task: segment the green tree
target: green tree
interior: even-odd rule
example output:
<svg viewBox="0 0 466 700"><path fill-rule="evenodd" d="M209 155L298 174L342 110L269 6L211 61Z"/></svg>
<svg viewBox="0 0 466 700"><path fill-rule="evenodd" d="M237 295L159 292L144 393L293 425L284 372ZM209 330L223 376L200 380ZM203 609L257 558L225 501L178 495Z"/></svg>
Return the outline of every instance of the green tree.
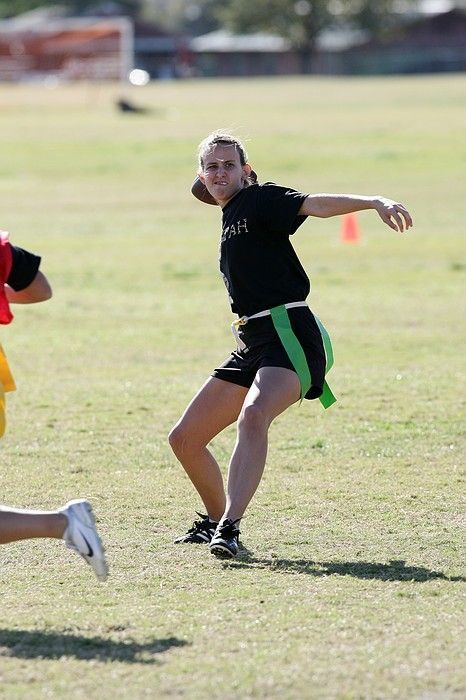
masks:
<svg viewBox="0 0 466 700"><path fill-rule="evenodd" d="M86 12L91 15L92 8L98 7L97 3L93 0L0 0L0 18L10 18L29 11L36 9L40 7L57 6L69 11L70 14L82 14ZM119 0L117 4L121 9L121 13L129 15L134 17L138 15L140 10L140 0Z"/></svg>
<svg viewBox="0 0 466 700"><path fill-rule="evenodd" d="M288 38L292 44L302 54L302 66L304 73L309 69L310 59L319 32L331 23L333 17L329 9L327 0L261 0L227 0L215 11L219 20L234 31L243 32L263 31L273 33Z"/></svg>
<svg viewBox="0 0 466 700"><path fill-rule="evenodd" d="M308 72L318 36L323 29L341 26L367 29L374 35L401 22L400 9L408 10L418 5L418 0L376 0L307 0L224 0L220 6L214 10L218 20L235 31L241 32L264 31L278 34L289 39L294 47L301 52L303 72Z"/></svg>
<svg viewBox="0 0 466 700"><path fill-rule="evenodd" d="M223 0L221 4L216 0L116 0L115 5L121 8L121 13L150 20L171 31L182 31L195 36L223 26L239 32L267 31L286 37L305 56L312 53L318 34L325 28L341 25L367 29L374 35L397 24L400 20L400 12L418 7L420 0L321 0ZM94 0L0 0L0 17L10 17L39 7L59 4L75 14L90 13L93 7L99 9L99 3Z"/></svg>
<svg viewBox="0 0 466 700"><path fill-rule="evenodd" d="M329 0L328 5L335 18L344 24L359 28L366 29L373 35L378 35L382 33L386 30L398 25L403 21L403 17L410 11L414 11L419 10L420 4L420 0L377 0L377 3L370 0Z"/></svg>
<svg viewBox="0 0 466 700"><path fill-rule="evenodd" d="M213 10L218 0L141 0L141 17L158 25L168 31L183 32L192 36L197 36L218 28L218 21Z"/></svg>
<svg viewBox="0 0 466 700"><path fill-rule="evenodd" d="M56 4L50 0L0 0L0 18L9 18L39 7Z"/></svg>

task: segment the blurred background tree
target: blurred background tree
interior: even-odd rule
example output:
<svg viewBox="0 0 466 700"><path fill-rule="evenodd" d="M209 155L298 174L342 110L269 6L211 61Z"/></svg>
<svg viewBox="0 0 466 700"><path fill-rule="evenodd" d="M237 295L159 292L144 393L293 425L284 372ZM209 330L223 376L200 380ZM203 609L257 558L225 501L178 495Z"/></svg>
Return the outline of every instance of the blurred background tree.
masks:
<svg viewBox="0 0 466 700"><path fill-rule="evenodd" d="M216 0L103 0L99 2L93 0L0 0L0 17L10 17L40 7L59 5L73 14L123 14L156 23L167 31L181 32L195 36L224 27L236 32L270 32L288 38L296 49L303 51L303 56L311 54L318 34L324 29L341 26L368 30L371 34L376 35L395 25L403 13L418 8L423 0L323 0L224 0L220 3Z"/></svg>
<svg viewBox="0 0 466 700"><path fill-rule="evenodd" d="M91 15L95 9L96 14L115 14L128 15L134 18L140 15L143 0L121 0L105 2L100 3L95 0L0 0L0 18L9 18L33 10L43 7L57 7L72 15L80 15L84 14Z"/></svg>
<svg viewBox="0 0 466 700"><path fill-rule="evenodd" d="M49 6L57 4L51 0L0 0L0 18L6 18L13 17L24 12L44 6Z"/></svg>
<svg viewBox="0 0 466 700"><path fill-rule="evenodd" d="M168 31L182 32L192 36L198 36L219 28L221 21L217 18L215 8L218 4L217 0L142 0L141 18L154 22Z"/></svg>
<svg viewBox="0 0 466 700"><path fill-rule="evenodd" d="M334 21L330 0L276 0L226 0L216 11L217 15L223 24L235 31L241 32L262 31L273 33L289 39L293 46L301 52L303 73L307 71L317 35Z"/></svg>
<svg viewBox="0 0 466 700"><path fill-rule="evenodd" d="M264 31L273 33L289 39L294 48L301 52L303 73L309 70L318 35L325 29L344 27L348 29L365 29L372 35L377 35L400 22L400 13L414 9L419 4L418 0L350 0L253 0L226 0L219 6L213 10L220 23L238 32Z"/></svg>

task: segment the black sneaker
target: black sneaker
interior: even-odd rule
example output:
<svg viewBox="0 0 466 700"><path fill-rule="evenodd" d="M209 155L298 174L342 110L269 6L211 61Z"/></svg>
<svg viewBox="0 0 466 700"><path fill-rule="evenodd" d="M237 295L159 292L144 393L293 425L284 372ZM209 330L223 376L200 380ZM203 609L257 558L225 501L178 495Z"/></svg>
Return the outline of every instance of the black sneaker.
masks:
<svg viewBox="0 0 466 700"><path fill-rule="evenodd" d="M219 524L210 542L210 552L214 555L220 558L232 558L238 553L240 531L236 524L239 523L240 519L233 521L226 519Z"/></svg>
<svg viewBox="0 0 466 700"><path fill-rule="evenodd" d="M209 519L208 515L200 513L196 511L201 520L197 521L194 521L192 526L185 534L178 537L174 540L174 543L197 543L195 544L210 543L218 525L218 523Z"/></svg>

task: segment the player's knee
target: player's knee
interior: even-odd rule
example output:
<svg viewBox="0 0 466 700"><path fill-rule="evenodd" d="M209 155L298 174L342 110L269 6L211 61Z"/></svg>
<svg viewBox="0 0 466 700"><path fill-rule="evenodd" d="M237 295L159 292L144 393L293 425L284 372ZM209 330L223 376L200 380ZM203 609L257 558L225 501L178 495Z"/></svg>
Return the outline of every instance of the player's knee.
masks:
<svg viewBox="0 0 466 700"><path fill-rule="evenodd" d="M176 454L182 449L183 441L184 443L183 431L180 425L176 424L171 430L168 436L168 441L174 453Z"/></svg>
<svg viewBox="0 0 466 700"><path fill-rule="evenodd" d="M250 404L243 408L238 421L238 430L241 431L255 434L262 433L268 429L270 421L269 422L268 417L261 408L254 404Z"/></svg>
<svg viewBox="0 0 466 700"><path fill-rule="evenodd" d="M168 436L168 440L171 447L176 456L181 456L187 452L189 448L190 440L189 433L182 424L178 424L173 427Z"/></svg>

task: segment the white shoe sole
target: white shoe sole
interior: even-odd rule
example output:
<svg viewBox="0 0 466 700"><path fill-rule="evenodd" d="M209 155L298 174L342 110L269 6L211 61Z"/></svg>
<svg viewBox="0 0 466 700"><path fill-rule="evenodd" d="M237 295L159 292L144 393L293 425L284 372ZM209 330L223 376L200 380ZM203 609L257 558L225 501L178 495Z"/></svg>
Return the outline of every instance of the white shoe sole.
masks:
<svg viewBox="0 0 466 700"><path fill-rule="evenodd" d="M68 547L79 554L93 569L95 574L100 581L106 581L108 574L108 566L105 557L103 544L97 531L94 513L89 502L84 499L77 499L68 502L62 510L68 518L70 509L72 513L72 518L75 522L79 523L85 528L92 530L92 544L88 539L83 531L79 532L84 540L88 548L89 554L83 552L72 542L67 542ZM74 527L79 527L79 525L74 525Z"/></svg>
<svg viewBox="0 0 466 700"><path fill-rule="evenodd" d="M238 552L232 552L227 546L222 544L221 542L219 542L210 545L210 552L215 556L219 558L234 558Z"/></svg>

